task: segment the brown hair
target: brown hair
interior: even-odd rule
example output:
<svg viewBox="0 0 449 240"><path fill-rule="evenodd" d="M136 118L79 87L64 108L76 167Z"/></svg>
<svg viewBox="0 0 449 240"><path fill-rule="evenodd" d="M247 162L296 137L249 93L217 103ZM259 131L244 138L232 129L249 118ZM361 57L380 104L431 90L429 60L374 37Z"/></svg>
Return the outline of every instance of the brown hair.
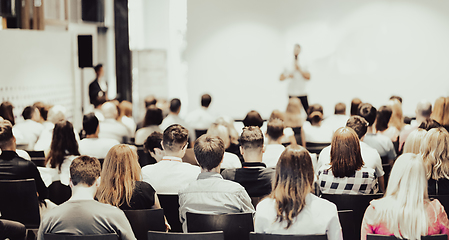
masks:
<svg viewBox="0 0 449 240"><path fill-rule="evenodd" d="M449 133L442 127L434 128L429 130L425 136L420 147L420 152L424 161L424 164L426 168L426 174L427 180L431 178L437 180L443 178L449 179L449 152L448 148L449 144Z"/></svg>
<svg viewBox="0 0 449 240"><path fill-rule="evenodd" d="M361 154L360 147L359 139L357 135L354 130L348 127L343 127L336 130L333 136L331 147L331 168L334 176L343 178L351 176L364 165Z"/></svg>
<svg viewBox="0 0 449 240"><path fill-rule="evenodd" d="M80 183L85 184L89 187L93 185L100 175L101 167L100 162L96 158L83 155L78 157L73 160L70 166L70 174L71 180L74 186Z"/></svg>
<svg viewBox="0 0 449 240"><path fill-rule="evenodd" d="M302 111L302 105L299 99L295 97L293 98L289 98L289 101L287 106L286 109L284 122L286 127L302 127L303 124L305 120L305 118L301 115Z"/></svg>
<svg viewBox="0 0 449 240"><path fill-rule="evenodd" d="M178 124L174 124L167 127L163 133L163 139L162 144L165 150L167 150L175 152L179 151L187 144L188 138L188 130L184 127Z"/></svg>
<svg viewBox="0 0 449 240"><path fill-rule="evenodd" d="M132 103L126 100L124 100L118 105L120 112L120 116L123 116L132 117Z"/></svg>
<svg viewBox="0 0 449 240"><path fill-rule="evenodd" d="M280 222L286 221L287 223L286 230L291 226L293 221L304 207L306 203L305 200L307 195L312 191L312 187L314 176L313 165L308 151L304 147L297 145L292 145L287 147L281 155L276 166L276 170L270 197L275 200L277 213L276 220Z"/></svg>
<svg viewBox="0 0 449 240"><path fill-rule="evenodd" d="M255 126L244 127L242 133L239 139L240 145L243 149L253 149L262 148L264 143L264 137L262 132L259 127Z"/></svg>
<svg viewBox="0 0 449 240"><path fill-rule="evenodd" d="M10 143L10 142L13 138L12 125L10 121L9 120L5 120L0 118L0 147L4 147L4 145L6 145Z"/></svg>
<svg viewBox="0 0 449 240"><path fill-rule="evenodd" d="M358 112L359 106L362 102L359 98L355 98L351 101L350 114L351 116L358 115Z"/></svg>
<svg viewBox="0 0 449 240"><path fill-rule="evenodd" d="M80 155L78 148L78 143L76 139L74 130L72 125L68 120L64 120L55 124L53 131L52 139L49 153L45 161L46 166L49 162L51 168L57 168L61 171L61 166L66 156L75 155Z"/></svg>
<svg viewBox="0 0 449 240"><path fill-rule="evenodd" d="M104 161L101 176L101 182L97 192L97 198L99 202L106 203L118 207L125 203L130 207L130 202L135 185L135 182L140 180L141 176L141 169L138 162L138 157L136 151L126 144L120 144L112 147L109 151Z"/></svg>
<svg viewBox="0 0 449 240"><path fill-rule="evenodd" d="M392 126L398 128L396 129L400 130L404 127L405 123L404 124L404 119L401 102L397 99L393 99L389 101L389 106L390 106L392 110L392 114L390 120L388 124L388 126Z"/></svg>
<svg viewBox="0 0 449 240"><path fill-rule="evenodd" d="M436 100L434 105L434 109L431 115L431 118L435 119L437 122L444 126L449 126L449 98L441 97Z"/></svg>
<svg viewBox="0 0 449 240"><path fill-rule="evenodd" d="M282 120L278 119L272 119L274 120L270 120L267 125L267 134L271 139L276 140L283 136L284 126L284 124Z"/></svg>
<svg viewBox="0 0 449 240"><path fill-rule="evenodd" d="M204 134L198 138L195 142L194 146L194 150L195 156L198 162L202 169L211 170L217 167L221 163L225 151L224 142L220 137L216 136L212 136L208 134Z"/></svg>

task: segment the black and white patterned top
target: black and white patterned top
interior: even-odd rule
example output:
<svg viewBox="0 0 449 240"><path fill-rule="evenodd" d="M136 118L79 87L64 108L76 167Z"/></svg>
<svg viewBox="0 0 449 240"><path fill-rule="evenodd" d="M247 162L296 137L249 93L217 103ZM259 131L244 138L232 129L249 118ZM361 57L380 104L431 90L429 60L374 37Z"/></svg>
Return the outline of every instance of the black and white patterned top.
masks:
<svg viewBox="0 0 449 240"><path fill-rule="evenodd" d="M363 167L360 170L356 171L354 175L349 177L339 178L334 176L331 169L330 170L330 165L324 165L319 169L318 174L318 185L322 193L333 194L371 194L377 192L377 176L374 169Z"/></svg>

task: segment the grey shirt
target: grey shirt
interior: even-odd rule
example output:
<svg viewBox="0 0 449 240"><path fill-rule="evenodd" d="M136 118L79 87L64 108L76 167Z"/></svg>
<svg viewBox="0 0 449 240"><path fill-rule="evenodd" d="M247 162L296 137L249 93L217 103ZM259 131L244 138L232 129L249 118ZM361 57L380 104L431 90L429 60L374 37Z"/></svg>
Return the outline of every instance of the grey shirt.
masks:
<svg viewBox="0 0 449 240"><path fill-rule="evenodd" d="M377 150L381 158L382 157L388 157L388 159L395 159L397 155L395 151L394 146L390 139L384 135L378 134L367 133L364 138L363 141L371 147Z"/></svg>
<svg viewBox="0 0 449 240"><path fill-rule="evenodd" d="M255 210L251 202L251 199L245 189L238 183L229 180L225 180L219 173L205 172L199 174L198 179L179 191L179 206L180 220L183 225L183 231L187 233L186 212L209 214L235 213L248 212L254 213Z"/></svg>
<svg viewBox="0 0 449 240"><path fill-rule="evenodd" d="M129 223L124 213L119 209L111 205L100 203L94 200L70 200L51 210L43 216L39 229L37 237L38 240L43 240L45 233L84 235L89 235L115 233L123 240L134 240L136 239Z"/></svg>

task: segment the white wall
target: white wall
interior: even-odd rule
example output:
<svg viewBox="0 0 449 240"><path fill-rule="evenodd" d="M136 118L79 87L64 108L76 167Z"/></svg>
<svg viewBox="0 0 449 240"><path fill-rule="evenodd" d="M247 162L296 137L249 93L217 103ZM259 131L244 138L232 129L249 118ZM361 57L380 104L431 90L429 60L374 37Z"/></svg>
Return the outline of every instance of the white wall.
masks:
<svg viewBox="0 0 449 240"><path fill-rule="evenodd" d="M268 117L272 109L284 109L287 101L286 84L278 81L279 75L291 61L293 43L301 43L302 53L312 77L309 86L309 103L321 103L324 107L326 115L332 114L335 103L344 101L348 107L352 98L357 97L378 107L386 103L391 94L401 95L404 100L403 106L405 114L412 115L417 102L424 98L433 102L439 96L448 95L449 86L447 68L449 61L449 17L445 11L449 6L448 1L365 1L347 0L343 1L285 0L276 1L270 0L229 0L225 1L211 0L188 0L187 48L185 57L188 63L188 86L190 109L197 108L200 95L207 92L213 95L212 110L241 119L251 109L259 110L264 117Z"/></svg>

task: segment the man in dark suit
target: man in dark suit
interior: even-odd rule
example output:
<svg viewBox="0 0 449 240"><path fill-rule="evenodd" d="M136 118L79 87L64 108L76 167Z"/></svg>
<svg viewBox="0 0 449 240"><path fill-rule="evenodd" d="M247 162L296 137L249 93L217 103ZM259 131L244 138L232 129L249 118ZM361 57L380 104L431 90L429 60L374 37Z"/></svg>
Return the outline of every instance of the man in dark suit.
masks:
<svg viewBox="0 0 449 240"><path fill-rule="evenodd" d="M104 74L103 64L99 64L94 67L94 68L96 75L96 76L95 80L90 83L89 88L89 93L90 103L94 105L96 107L107 100L107 83L105 79L103 78Z"/></svg>

